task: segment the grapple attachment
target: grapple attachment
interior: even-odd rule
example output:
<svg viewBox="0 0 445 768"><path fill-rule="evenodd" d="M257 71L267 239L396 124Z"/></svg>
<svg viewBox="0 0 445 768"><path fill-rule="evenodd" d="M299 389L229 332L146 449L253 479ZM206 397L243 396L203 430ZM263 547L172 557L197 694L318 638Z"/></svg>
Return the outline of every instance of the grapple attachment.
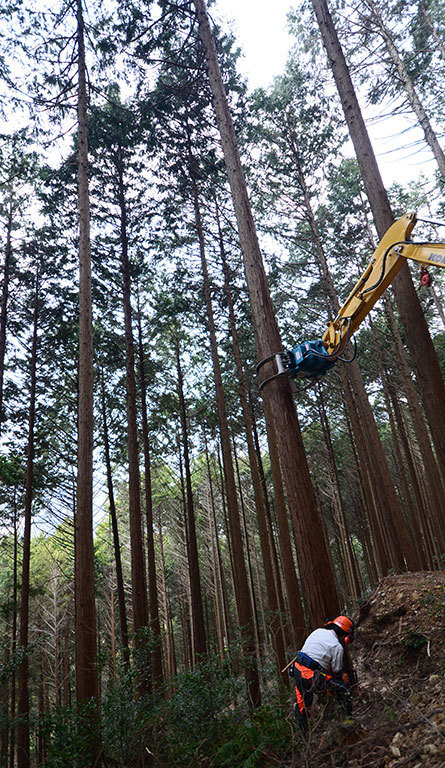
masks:
<svg viewBox="0 0 445 768"><path fill-rule="evenodd" d="M299 378L303 377L310 378L320 377L335 365L336 358L328 355L321 339L303 342L293 349L287 352L289 362L288 373L293 378Z"/></svg>

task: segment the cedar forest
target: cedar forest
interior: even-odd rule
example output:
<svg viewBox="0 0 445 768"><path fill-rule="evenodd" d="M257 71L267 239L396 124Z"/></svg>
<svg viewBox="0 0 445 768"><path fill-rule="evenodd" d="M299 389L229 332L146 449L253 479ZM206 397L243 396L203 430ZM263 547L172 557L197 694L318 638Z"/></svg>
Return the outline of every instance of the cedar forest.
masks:
<svg viewBox="0 0 445 768"><path fill-rule="evenodd" d="M356 334L357 356L314 382L292 382L284 375L260 391L255 367L260 360L320 335L362 272L380 238L396 218L412 210L430 221L417 226L416 239L443 240L445 161L438 129L444 112L445 10L440 0L294 0L287 20L294 40L285 71L268 87L248 91L236 65L240 52L229 29L215 23L203 0L51 0L3 0L0 10L2 121L0 140L1 304L0 327L0 623L0 763L1 767L172 766L256 767L269 764L256 746L262 739L285 751L289 690L285 668L310 630L338 612L353 612L387 574L441 570L445 551L444 501L445 427L443 272L431 269L433 284L420 286L418 264L407 263ZM364 117L392 114L393 144L429 159L415 182L384 187ZM417 125L415 142L403 125Z"/></svg>

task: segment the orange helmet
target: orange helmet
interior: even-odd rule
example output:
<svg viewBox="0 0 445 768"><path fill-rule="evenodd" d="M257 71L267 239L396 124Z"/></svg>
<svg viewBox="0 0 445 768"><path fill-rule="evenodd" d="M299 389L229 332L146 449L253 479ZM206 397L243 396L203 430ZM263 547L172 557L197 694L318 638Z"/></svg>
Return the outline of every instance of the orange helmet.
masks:
<svg viewBox="0 0 445 768"><path fill-rule="evenodd" d="M344 640L345 644L349 644L353 642L354 636L354 622L348 617L344 615L341 615L327 621L326 620L325 627L329 627L330 625L334 625L340 629L345 635Z"/></svg>

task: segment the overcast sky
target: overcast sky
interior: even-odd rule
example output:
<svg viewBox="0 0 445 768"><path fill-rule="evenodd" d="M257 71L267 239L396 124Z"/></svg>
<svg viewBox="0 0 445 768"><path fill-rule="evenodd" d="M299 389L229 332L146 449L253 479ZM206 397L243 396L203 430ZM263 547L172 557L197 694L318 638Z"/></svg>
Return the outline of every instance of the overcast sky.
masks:
<svg viewBox="0 0 445 768"><path fill-rule="evenodd" d="M242 67L248 79L251 88L269 85L274 77L282 72L284 68L288 51L292 42L286 30L286 16L292 6L290 0L243 0L217 0L216 5L210 9L213 17L218 21L229 20L233 22L232 29L244 55Z"/></svg>

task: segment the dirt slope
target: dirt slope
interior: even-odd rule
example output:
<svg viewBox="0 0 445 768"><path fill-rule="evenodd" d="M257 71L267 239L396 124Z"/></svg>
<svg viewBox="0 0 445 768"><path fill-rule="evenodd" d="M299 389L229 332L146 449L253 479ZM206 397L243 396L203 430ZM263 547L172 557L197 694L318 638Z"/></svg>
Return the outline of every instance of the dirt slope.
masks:
<svg viewBox="0 0 445 768"><path fill-rule="evenodd" d="M354 696L354 716L352 722L347 722L335 706L314 701L312 726L307 738L297 737L291 761L282 763L287 768L439 768L445 768L445 572L421 572L385 578L354 618L358 625L351 655L360 682Z"/></svg>
<svg viewBox="0 0 445 768"><path fill-rule="evenodd" d="M375 764L396 768L438 768L445 765L445 571L407 574L385 578L360 612L354 660L360 683L356 708L357 718L364 732L374 733L376 743L386 754Z"/></svg>

